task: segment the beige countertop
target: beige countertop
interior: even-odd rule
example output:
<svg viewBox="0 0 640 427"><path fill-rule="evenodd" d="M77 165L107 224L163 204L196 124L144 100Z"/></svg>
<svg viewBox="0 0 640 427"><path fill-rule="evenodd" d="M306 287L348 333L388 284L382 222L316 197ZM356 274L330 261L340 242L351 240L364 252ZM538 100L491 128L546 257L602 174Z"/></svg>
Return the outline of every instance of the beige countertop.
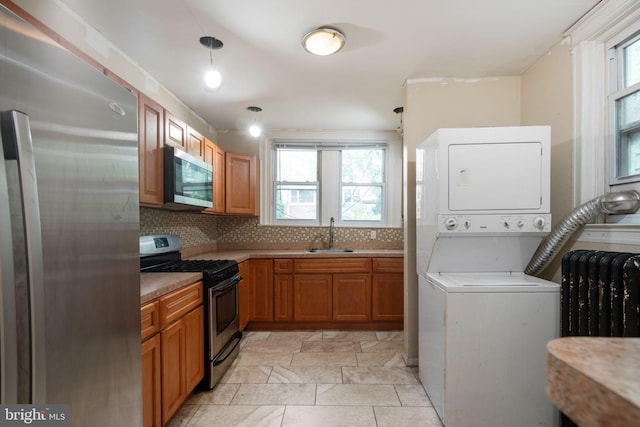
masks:
<svg viewBox="0 0 640 427"><path fill-rule="evenodd" d="M377 249L361 249L348 253L316 253L310 254L303 250L248 250L219 251L202 253L185 259L228 259L240 262L253 258L317 258L348 257L403 257L403 250ZM172 291L193 283L202 278L202 273L141 273L141 305Z"/></svg>
<svg viewBox="0 0 640 427"><path fill-rule="evenodd" d="M253 258L318 258L323 257L327 258L344 257L404 257L404 252L400 249L357 249L353 252L333 252L309 253L305 250L270 250L247 249L243 250L220 251L212 252L208 252L187 258L190 259L231 259L240 262Z"/></svg>
<svg viewBox="0 0 640 427"><path fill-rule="evenodd" d="M141 304L144 304L163 295L193 283L202 279L202 273L140 273Z"/></svg>
<svg viewBox="0 0 640 427"><path fill-rule="evenodd" d="M547 393L553 403L581 427L600 426L623 426L640 425L640 338L570 337L565 337L550 341L547 345Z"/></svg>

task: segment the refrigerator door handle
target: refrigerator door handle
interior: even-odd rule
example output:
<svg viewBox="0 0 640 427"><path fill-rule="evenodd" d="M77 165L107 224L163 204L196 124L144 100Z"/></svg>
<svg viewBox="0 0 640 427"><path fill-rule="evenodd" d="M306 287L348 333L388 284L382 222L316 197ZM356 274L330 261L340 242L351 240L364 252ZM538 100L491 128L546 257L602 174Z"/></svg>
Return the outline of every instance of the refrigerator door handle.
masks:
<svg viewBox="0 0 640 427"><path fill-rule="evenodd" d="M21 191L25 246L27 266L30 318L31 385L30 403L46 404L46 351L44 279L43 250L39 203L37 187L34 153L28 116L20 111L12 110L1 112L2 132L2 138L5 161L17 160L17 168Z"/></svg>
<svg viewBox="0 0 640 427"><path fill-rule="evenodd" d="M17 403L17 387L18 380L16 315L15 306L15 285L12 230L5 160L3 150L0 150L0 311L0 404L7 404ZM3 139L0 134L0 146Z"/></svg>

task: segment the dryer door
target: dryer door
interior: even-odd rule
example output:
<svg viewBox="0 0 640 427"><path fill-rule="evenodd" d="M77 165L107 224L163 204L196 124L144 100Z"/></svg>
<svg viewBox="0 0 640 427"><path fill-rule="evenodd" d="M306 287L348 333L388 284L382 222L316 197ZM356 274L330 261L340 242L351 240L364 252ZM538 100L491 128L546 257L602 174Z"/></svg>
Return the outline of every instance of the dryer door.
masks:
<svg viewBox="0 0 640 427"><path fill-rule="evenodd" d="M543 167L542 146L541 142L517 142L513 143L461 144L449 145L449 174L448 179L449 211L521 210L536 210L541 208L542 200L542 179Z"/></svg>

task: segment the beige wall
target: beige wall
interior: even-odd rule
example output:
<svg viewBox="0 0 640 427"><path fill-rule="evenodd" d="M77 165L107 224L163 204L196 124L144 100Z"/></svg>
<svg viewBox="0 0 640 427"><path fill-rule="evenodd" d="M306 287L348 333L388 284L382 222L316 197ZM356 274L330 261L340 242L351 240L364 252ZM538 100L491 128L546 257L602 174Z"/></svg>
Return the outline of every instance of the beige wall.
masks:
<svg viewBox="0 0 640 427"><path fill-rule="evenodd" d="M522 125L551 125L551 204L552 220L554 225L572 209L573 122L572 61L569 42L563 41L555 46L522 75Z"/></svg>
<svg viewBox="0 0 640 427"><path fill-rule="evenodd" d="M451 127L516 126L520 124L521 98L521 78L516 76L480 79L451 79L447 78L427 79L417 79L408 82L405 88L404 113L405 179L405 315L405 349L409 364L417 364L418 350L417 300L418 300L415 252L415 148L437 128Z"/></svg>
<svg viewBox="0 0 640 427"><path fill-rule="evenodd" d="M574 136L573 135L573 77L571 49L568 40L563 40L555 46L522 75L522 125L538 125L547 124L551 126L551 210L554 226L572 210ZM565 246L559 250L550 265L541 273L541 277L558 282L561 278L561 254L574 249L581 249L640 252L640 246L605 243L592 243L569 240Z"/></svg>
<svg viewBox="0 0 640 427"><path fill-rule="evenodd" d="M212 140L217 139L217 131L208 123L183 103L173 94L148 73L135 63L97 31L63 3L58 0L13 0L14 4L21 8L87 55L160 104L166 109Z"/></svg>

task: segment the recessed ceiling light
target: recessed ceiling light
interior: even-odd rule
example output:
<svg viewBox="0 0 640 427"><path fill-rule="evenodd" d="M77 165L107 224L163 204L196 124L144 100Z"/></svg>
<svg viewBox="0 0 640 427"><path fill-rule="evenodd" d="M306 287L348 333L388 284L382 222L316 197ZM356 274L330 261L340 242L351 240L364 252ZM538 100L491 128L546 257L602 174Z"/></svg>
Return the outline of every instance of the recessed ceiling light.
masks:
<svg viewBox="0 0 640 427"><path fill-rule="evenodd" d="M328 27L321 27L306 34L302 40L302 45L306 51L312 54L320 56L325 56L333 54L341 50L344 45L346 40L344 34L336 29Z"/></svg>

